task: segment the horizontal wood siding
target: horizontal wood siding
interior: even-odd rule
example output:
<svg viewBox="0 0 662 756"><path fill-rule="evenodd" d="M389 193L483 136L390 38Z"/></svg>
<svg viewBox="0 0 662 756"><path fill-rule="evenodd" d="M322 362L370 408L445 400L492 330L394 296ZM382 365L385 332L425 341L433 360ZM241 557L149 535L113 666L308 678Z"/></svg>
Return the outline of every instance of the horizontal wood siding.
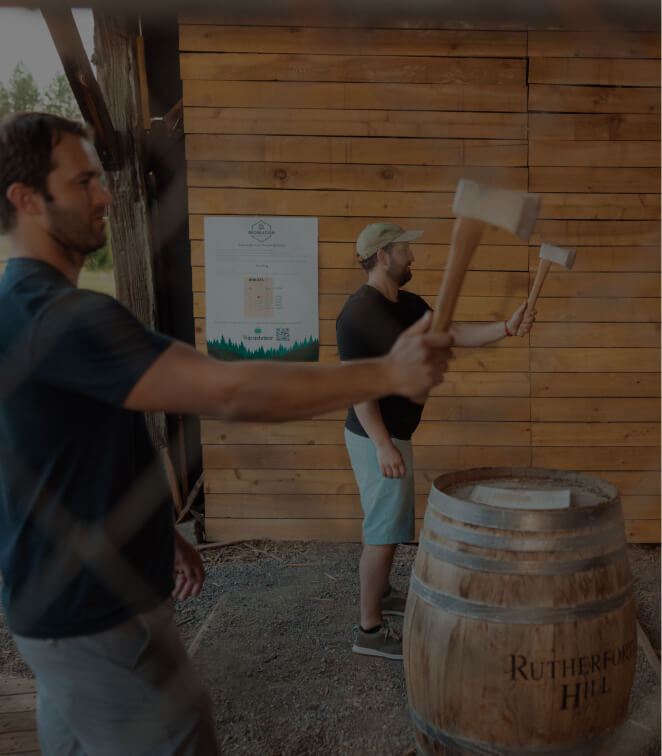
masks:
<svg viewBox="0 0 662 756"><path fill-rule="evenodd" d="M659 191L660 81L659 38L645 32L622 37L607 32L529 32L529 188L544 195L536 239L577 248L577 264L570 273L557 268L550 273L541 299L541 321L531 334L531 392L532 464L592 471L616 484L621 489L630 540L659 541L659 517L659 429ZM558 306L554 317L545 306L551 296ZM631 213L644 222L655 221L648 229L642 228ZM530 277L537 267L531 249ZM562 313L564 300L571 315ZM646 243L648 230L653 246Z"/></svg>
<svg viewBox="0 0 662 756"><path fill-rule="evenodd" d="M415 249L412 289L434 304L449 250L454 190L460 177L542 195L539 219L529 244L491 227L472 262L458 304L457 319L487 321L506 318L526 297L538 264L539 244L546 242L578 250L573 271L551 270L538 305L538 321L529 338L505 340L483 349L458 349L445 382L433 390L415 438L416 517L419 525L432 481L444 471L473 466L532 465L584 471L613 481L622 495L630 540L659 541L659 478L660 106L658 34L645 31L627 33L448 28L333 28L327 25L286 28L272 22L225 25L213 19L181 19L180 32L196 341L205 350L204 215L314 216L319 220L320 362L336 362L335 320L345 300L365 281L353 251L357 234L367 223L384 218L425 232ZM305 421L278 425L225 423L203 418L202 433L208 538L360 539L361 509L343 441L343 410Z"/></svg>

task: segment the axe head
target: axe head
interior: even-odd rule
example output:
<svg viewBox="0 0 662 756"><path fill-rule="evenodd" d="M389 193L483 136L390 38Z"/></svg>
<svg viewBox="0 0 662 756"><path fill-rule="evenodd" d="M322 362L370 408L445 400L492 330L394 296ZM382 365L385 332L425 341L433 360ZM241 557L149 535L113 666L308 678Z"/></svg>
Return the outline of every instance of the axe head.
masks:
<svg viewBox="0 0 662 756"><path fill-rule="evenodd" d="M508 190L484 185L462 178L458 184L452 211L457 215L470 218L508 230L525 241L529 239L535 225L540 199L538 195Z"/></svg>
<svg viewBox="0 0 662 756"><path fill-rule="evenodd" d="M540 251L540 258L545 259L553 263L563 266L569 270L573 267L576 256L576 251L563 248L548 244L542 244Z"/></svg>

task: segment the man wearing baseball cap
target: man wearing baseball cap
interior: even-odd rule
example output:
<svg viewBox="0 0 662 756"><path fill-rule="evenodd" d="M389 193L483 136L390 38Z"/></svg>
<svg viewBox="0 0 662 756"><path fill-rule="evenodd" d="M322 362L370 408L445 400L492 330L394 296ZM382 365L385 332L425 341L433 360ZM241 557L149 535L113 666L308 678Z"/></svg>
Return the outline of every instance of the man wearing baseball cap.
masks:
<svg viewBox="0 0 662 756"><path fill-rule="evenodd" d="M345 440L360 494L363 511L363 548L359 566L360 580L360 624L354 628L353 652L402 660L402 643L400 635L383 619L384 615L404 615L406 597L391 588L389 577L396 545L414 539L414 481L411 437L420 422L423 406L403 396L390 395L380 399L362 402L349 408L345 428ZM358 236L356 249L359 262L368 275L367 283L349 297L335 324L340 359L346 361L378 356L386 353L401 332L424 315L429 307L421 297L401 288L412 278L411 267L415 257L408 243L423 235L421 230L406 230L392 223L378 222L366 226ZM453 322L449 329L453 344L460 346L481 346L515 334L522 325L522 335L530 330L536 311L522 323L525 301L508 320L478 324Z"/></svg>

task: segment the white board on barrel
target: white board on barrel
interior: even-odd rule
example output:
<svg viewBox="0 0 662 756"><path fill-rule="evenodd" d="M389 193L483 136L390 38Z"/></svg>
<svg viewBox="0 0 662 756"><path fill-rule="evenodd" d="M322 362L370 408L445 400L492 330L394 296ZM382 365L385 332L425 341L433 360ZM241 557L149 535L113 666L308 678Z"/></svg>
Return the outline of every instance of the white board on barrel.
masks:
<svg viewBox="0 0 662 756"><path fill-rule="evenodd" d="M496 488L480 485L475 485L470 495L471 501L481 504L517 509L532 509L537 510L570 508L572 501L571 490L520 490Z"/></svg>

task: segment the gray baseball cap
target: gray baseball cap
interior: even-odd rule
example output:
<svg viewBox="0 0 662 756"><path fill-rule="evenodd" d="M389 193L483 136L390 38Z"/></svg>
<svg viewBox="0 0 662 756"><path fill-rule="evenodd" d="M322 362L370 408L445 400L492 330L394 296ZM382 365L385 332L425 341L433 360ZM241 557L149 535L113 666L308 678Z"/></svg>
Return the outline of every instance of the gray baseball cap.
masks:
<svg viewBox="0 0 662 756"><path fill-rule="evenodd" d="M423 234L423 230L414 230L408 231L395 224L386 222L377 222L366 226L360 233L357 240L356 249L359 259L364 260L370 257L380 249L391 243L398 242L413 241Z"/></svg>

